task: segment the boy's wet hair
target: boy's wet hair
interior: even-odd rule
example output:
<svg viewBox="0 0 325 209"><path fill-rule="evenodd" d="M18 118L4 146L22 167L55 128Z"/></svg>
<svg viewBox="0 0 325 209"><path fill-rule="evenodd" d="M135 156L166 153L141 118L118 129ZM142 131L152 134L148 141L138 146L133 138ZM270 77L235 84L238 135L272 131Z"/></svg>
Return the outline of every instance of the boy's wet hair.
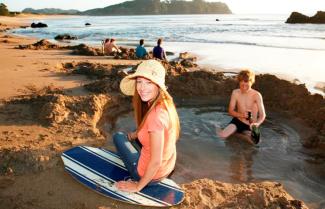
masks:
<svg viewBox="0 0 325 209"><path fill-rule="evenodd" d="M255 74L252 70L248 69L247 69L240 71L237 77L238 82L244 81L246 82L250 81L253 84L255 81Z"/></svg>
<svg viewBox="0 0 325 209"><path fill-rule="evenodd" d="M162 41L162 38L159 38L157 42L157 45L161 45Z"/></svg>
<svg viewBox="0 0 325 209"><path fill-rule="evenodd" d="M139 44L142 45L144 44L144 39L140 39Z"/></svg>

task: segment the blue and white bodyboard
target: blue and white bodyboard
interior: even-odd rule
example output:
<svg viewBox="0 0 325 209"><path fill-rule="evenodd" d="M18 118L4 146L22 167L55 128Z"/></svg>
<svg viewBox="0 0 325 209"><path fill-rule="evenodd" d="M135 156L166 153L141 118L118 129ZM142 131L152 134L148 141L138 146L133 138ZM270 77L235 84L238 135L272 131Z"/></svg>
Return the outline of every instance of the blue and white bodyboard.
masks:
<svg viewBox="0 0 325 209"><path fill-rule="evenodd" d="M101 194L123 202L145 206L162 207L176 205L182 202L184 198L184 191L172 180L166 178L159 183L154 185L147 186L139 192L133 193L123 192L117 189L114 185L115 182L124 180L129 177L129 173L125 167L123 162L118 155L113 152L104 149L85 146L77 146L62 153L62 158L66 171L74 177L78 181L93 190Z"/></svg>

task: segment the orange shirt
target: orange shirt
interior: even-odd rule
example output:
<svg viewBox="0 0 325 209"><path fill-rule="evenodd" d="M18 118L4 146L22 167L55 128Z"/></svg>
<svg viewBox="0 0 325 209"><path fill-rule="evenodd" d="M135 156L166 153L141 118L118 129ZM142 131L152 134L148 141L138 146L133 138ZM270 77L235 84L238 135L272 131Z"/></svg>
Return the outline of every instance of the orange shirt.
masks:
<svg viewBox="0 0 325 209"><path fill-rule="evenodd" d="M159 179L166 176L171 173L175 166L176 160L176 138L171 134L173 130L171 129L170 120L168 113L165 107L161 105L158 105L150 111L142 127L138 133L138 138L142 145L140 156L138 163L138 168L137 166L138 173L142 178L147 168L148 164L150 160L150 141L149 132L155 132L162 131L164 132L163 145L163 153L162 162L161 166L153 178L154 179Z"/></svg>

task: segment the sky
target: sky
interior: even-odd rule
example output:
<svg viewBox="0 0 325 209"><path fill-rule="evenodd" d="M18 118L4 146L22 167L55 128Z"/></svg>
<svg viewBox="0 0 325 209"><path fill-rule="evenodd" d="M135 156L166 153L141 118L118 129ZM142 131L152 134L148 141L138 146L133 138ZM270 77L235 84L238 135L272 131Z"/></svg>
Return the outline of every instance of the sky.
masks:
<svg viewBox="0 0 325 209"><path fill-rule="evenodd" d="M303 13L307 15L311 15L315 14L319 10L325 11L325 0L207 0L211 2L216 1L214 2L220 1L225 3L229 6L233 13L238 14L289 14L293 11L297 11ZM119 3L126 1L124 0L0 0L0 3L4 3L10 11L20 11L27 7L31 7L35 9L48 8L73 9L76 9L80 11L96 8L100 8Z"/></svg>

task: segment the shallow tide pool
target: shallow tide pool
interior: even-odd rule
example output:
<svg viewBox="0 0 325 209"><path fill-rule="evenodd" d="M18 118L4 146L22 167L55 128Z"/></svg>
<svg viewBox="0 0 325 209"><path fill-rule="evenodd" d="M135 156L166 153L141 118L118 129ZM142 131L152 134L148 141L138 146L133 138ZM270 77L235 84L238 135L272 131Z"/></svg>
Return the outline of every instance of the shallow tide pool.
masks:
<svg viewBox="0 0 325 209"><path fill-rule="evenodd" d="M203 178L208 178L224 182L235 183L261 181L274 181L281 182L289 193L294 197L303 200L310 208L320 208L325 207L325 167L324 159L318 159L314 156L307 154L308 151L303 148L300 142L300 135L287 123L278 123L282 120L278 116L273 118L270 115L261 127L262 136L261 141L257 146L251 145L240 135L236 134L225 140L223 140L216 136L216 127L225 127L229 122L231 118L219 107L201 107L197 108L178 108L181 124L181 136L177 146L177 150L178 156L175 171L172 177L177 183L184 183ZM112 133L119 131L129 132L135 128L132 112L120 116L115 124L105 124L104 126L107 132ZM109 141L108 147L113 147L113 143Z"/></svg>

